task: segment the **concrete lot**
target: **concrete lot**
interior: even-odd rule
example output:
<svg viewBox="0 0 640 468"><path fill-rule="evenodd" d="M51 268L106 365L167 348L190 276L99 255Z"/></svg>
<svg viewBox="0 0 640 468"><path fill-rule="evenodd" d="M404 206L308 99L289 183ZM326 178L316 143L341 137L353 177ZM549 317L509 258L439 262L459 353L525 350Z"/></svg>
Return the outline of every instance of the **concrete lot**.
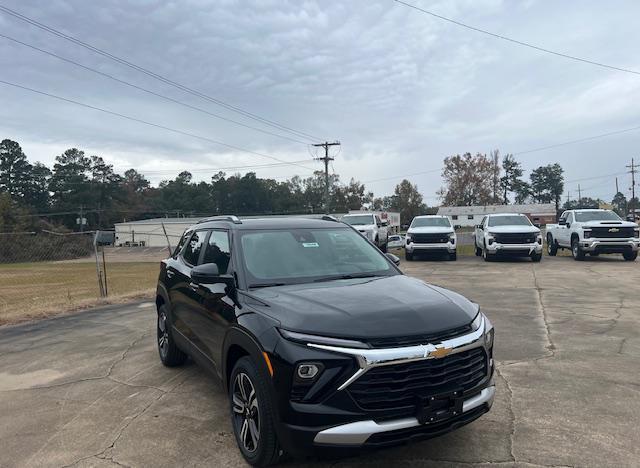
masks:
<svg viewBox="0 0 640 468"><path fill-rule="evenodd" d="M539 265L525 261L486 263L472 256L455 262L433 261L402 262L404 272L458 291L479 303L496 327L497 386L499 394L491 412L465 428L441 438L330 463L339 466L576 466L640 466L640 298L638 294L640 264L602 257L579 263L569 258L546 258ZM244 466L231 433L226 400L217 383L192 363L179 370L162 368L156 353L153 307L149 303L105 308L22 326L0 329L0 466L169 466ZM309 466L325 466L325 461L308 461ZM289 462L287 466L300 466L300 462Z"/></svg>

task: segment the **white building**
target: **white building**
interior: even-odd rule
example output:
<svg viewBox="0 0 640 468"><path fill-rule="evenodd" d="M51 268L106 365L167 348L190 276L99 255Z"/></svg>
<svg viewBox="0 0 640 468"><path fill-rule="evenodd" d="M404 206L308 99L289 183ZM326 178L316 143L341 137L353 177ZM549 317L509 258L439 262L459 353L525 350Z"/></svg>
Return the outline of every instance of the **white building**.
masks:
<svg viewBox="0 0 640 468"><path fill-rule="evenodd" d="M437 214L450 217L454 226L471 227L479 224L483 217L488 214L503 213L517 213L527 215L533 223L542 225L556 222L556 212L554 204L515 204L513 205L497 205L475 206L444 206L439 208Z"/></svg>

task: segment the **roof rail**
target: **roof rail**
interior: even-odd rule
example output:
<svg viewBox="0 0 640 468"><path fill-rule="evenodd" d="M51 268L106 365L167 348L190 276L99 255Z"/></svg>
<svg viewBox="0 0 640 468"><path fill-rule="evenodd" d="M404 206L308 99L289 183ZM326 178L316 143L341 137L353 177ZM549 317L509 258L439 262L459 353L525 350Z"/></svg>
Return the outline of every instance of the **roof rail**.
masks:
<svg viewBox="0 0 640 468"><path fill-rule="evenodd" d="M242 224L242 222L237 216L233 215L220 215L218 216L213 216L204 218L198 221L197 224L213 221L229 221L234 223L235 224Z"/></svg>

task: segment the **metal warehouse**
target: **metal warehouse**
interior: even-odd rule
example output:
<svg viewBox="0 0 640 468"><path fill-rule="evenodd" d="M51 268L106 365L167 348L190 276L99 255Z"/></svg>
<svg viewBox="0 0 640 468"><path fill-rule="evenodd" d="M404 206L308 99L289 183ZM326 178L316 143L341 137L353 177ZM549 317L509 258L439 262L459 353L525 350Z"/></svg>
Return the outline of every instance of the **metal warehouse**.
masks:
<svg viewBox="0 0 640 468"><path fill-rule="evenodd" d="M516 204L512 205L497 205L475 206L446 206L438 208L438 215L444 215L450 217L454 226L471 227L479 224L483 217L488 214L505 213L515 213L524 214L529 217L533 223L542 225L556 222L556 209L554 204Z"/></svg>

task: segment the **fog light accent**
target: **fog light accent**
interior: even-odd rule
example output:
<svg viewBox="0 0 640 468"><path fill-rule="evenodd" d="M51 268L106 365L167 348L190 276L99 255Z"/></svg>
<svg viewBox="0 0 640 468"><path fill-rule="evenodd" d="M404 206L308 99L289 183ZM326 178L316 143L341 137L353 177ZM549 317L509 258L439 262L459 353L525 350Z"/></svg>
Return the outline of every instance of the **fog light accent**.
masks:
<svg viewBox="0 0 640 468"><path fill-rule="evenodd" d="M320 370L317 364L310 363L304 363L298 365L296 373L299 378L305 380L310 380L316 377Z"/></svg>

